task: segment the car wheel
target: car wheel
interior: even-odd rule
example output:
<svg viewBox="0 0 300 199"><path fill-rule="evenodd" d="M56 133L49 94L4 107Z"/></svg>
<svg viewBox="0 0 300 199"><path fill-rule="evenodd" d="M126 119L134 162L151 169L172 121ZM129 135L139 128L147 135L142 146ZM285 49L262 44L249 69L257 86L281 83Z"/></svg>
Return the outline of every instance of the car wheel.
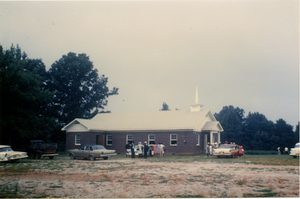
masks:
<svg viewBox="0 0 300 199"><path fill-rule="evenodd" d="M34 155L35 160L36 159L40 159L40 153L39 155L38 153Z"/></svg>
<svg viewBox="0 0 300 199"><path fill-rule="evenodd" d="M103 157L104 160L107 160L109 158L107 157Z"/></svg>
<svg viewBox="0 0 300 199"><path fill-rule="evenodd" d="M49 156L49 159L54 159L54 156Z"/></svg>
<svg viewBox="0 0 300 199"><path fill-rule="evenodd" d="M91 161L94 161L95 159L96 158L92 155L89 157Z"/></svg>
<svg viewBox="0 0 300 199"><path fill-rule="evenodd" d="M76 158L73 153L72 155L71 153L70 158L72 160L76 159Z"/></svg>

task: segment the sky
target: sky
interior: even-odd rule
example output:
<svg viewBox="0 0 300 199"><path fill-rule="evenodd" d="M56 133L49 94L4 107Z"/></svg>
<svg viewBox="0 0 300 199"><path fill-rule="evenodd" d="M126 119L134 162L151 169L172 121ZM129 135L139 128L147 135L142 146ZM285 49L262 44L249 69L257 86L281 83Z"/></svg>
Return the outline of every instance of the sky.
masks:
<svg viewBox="0 0 300 199"><path fill-rule="evenodd" d="M259 112L274 122L281 118L294 127L299 122L299 2L295 0L212 0L168 1L70 1L63 2L25 1L20 2L8 1L0 1L0 44L5 49L9 49L12 44L17 45L32 59L42 59L48 70L53 63L69 52L84 53L90 58L99 74L108 77L108 88L119 87L119 94L108 98L108 104L105 109L114 112L135 112L158 111L162 108L162 103L166 102L170 109L188 110L195 101L196 86L198 89L198 101L213 113L219 113L223 107L231 105L245 110L245 117L250 112Z"/></svg>

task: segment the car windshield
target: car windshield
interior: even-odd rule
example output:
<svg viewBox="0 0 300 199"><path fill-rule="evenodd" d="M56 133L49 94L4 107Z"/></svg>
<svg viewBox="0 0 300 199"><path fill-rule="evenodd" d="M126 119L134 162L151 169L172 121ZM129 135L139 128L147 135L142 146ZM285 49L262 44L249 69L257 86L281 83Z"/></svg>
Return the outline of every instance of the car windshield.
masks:
<svg viewBox="0 0 300 199"><path fill-rule="evenodd" d="M97 145L99 146L95 146L91 147L94 149L92 150L98 150L105 149L105 147L101 145Z"/></svg>
<svg viewBox="0 0 300 199"><path fill-rule="evenodd" d="M294 148L300 148L300 145L298 144L296 144Z"/></svg>
<svg viewBox="0 0 300 199"><path fill-rule="evenodd" d="M7 147L5 148L0 148L0 152L1 152L14 151L10 148L12 147Z"/></svg>
<svg viewBox="0 0 300 199"><path fill-rule="evenodd" d="M223 149L234 148L234 146L230 145L221 145L219 148Z"/></svg>

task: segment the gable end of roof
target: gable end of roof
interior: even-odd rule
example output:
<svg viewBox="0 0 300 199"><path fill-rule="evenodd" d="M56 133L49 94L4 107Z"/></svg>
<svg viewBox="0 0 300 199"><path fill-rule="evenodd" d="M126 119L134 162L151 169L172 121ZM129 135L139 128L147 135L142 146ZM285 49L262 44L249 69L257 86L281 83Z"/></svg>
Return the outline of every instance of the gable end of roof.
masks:
<svg viewBox="0 0 300 199"><path fill-rule="evenodd" d="M64 131L68 131L67 132L71 131L73 132L80 131L80 132L84 131L88 131L90 130L87 126L87 125L82 124L86 121L90 121L89 120L83 119L75 119L67 125L60 130Z"/></svg>

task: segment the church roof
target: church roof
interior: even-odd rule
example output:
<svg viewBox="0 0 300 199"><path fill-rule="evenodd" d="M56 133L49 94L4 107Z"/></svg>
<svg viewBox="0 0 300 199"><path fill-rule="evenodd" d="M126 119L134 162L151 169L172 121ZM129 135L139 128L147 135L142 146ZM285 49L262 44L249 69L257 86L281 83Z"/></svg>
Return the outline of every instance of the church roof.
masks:
<svg viewBox="0 0 300 199"><path fill-rule="evenodd" d="M97 114L94 118L90 119L76 119L71 122L62 129L66 131L73 131L77 129L77 131L154 131L177 130L188 130L197 131L210 130L223 131L222 127L212 114L209 109L202 109L199 111L167 111L145 112L116 113L103 113ZM77 125L77 128L74 128L74 125Z"/></svg>
<svg viewBox="0 0 300 199"><path fill-rule="evenodd" d="M71 132L79 131L77 132L88 131L165 131L190 130L198 132L205 131L223 131L223 129L219 122L217 121L209 109L202 109L203 105L198 103L198 88L196 88L195 104L192 104L190 110L182 111L167 111L145 112L114 113L102 113L98 114L91 119L75 119L67 125L61 129L64 131Z"/></svg>

